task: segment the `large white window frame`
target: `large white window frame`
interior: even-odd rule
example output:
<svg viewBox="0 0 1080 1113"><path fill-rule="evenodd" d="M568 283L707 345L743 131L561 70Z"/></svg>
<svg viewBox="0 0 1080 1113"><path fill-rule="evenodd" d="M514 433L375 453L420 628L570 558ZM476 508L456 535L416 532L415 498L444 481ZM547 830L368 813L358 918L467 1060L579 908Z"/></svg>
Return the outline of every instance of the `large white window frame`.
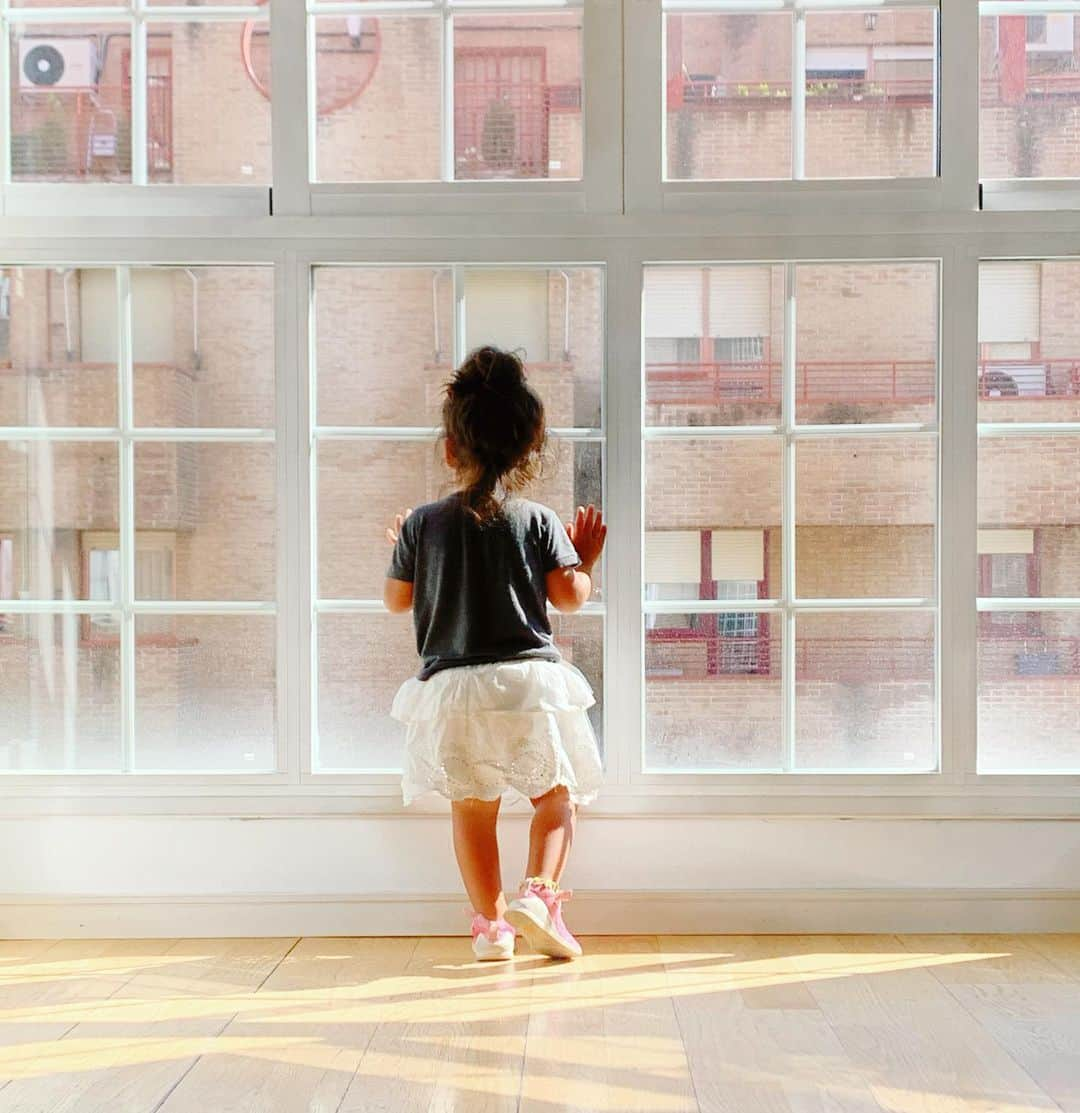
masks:
<svg viewBox="0 0 1080 1113"><path fill-rule="evenodd" d="M980 206L988 210L1010 211L1034 209L1080 209L1080 177L1075 178L981 179ZM1080 0L978 0L978 17L1019 16L1027 17L1060 14L1080 15ZM979 52L977 48L974 52L977 61ZM977 27L975 43L979 43Z"/></svg>
<svg viewBox="0 0 1080 1113"><path fill-rule="evenodd" d="M722 441L743 437L774 439L781 441L781 552L779 589L767 599L741 600L701 600L689 603L666 599L641 602L643 616L663 614L729 614L747 612L776 616L781 628L781 766L763 772L790 775L798 768L796 757L796 624L799 616L900 612L930 614L934 619L933 653L933 741L940 771L940 692L941 676L940 601L940 382L940 340L935 346L935 391L933 419L925 422L815 425L796 421L798 338L797 266L818 261L805 259L796 263L789 260L755 260L784 269L784 299L780 422L773 425L643 425L644 444L684 439ZM882 440L900 437L927 439L935 445L932 591L928 597L880 598L864 597L800 598L797 593L797 444L863 437ZM641 750L633 772L643 783L656 784L687 777L687 772L646 768ZM694 777L721 777L749 775L721 770L689 774ZM901 262L938 264L939 260L906 258ZM937 316L940 323L940 270L937 276ZM879 771L885 776L908 776L893 769ZM873 263L887 265L901 260L875 259ZM828 264L839 265L853 260L829 259ZM872 776L873 770L862 769L856 773ZM643 691L642 718L647 722ZM821 775L803 767L804 775Z"/></svg>
<svg viewBox="0 0 1080 1113"><path fill-rule="evenodd" d="M135 187L101 187L117 199L108 212L82 192L42 200L29 215L0 214L0 262L8 266L273 264L275 271L278 481L278 769L265 775L7 773L0 778L0 813L128 811L252 815L402 813L396 776L310 773L311 643L311 267L330 264L603 265L606 276L606 508L612 528L605 583L607 784L593 810L613 814L747 814L1073 817L1080 813L1080 776L980 774L976 764L977 536L977 271L979 258L1049 258L1080 253L1080 212L978 212L978 0L942 0L941 177L925 186L888 182L780 182L687 192L660 181L660 1L586 0L585 100L600 132L587 120L587 158L599 148L603 170L572 203L537 205L517 183L437 183L436 193L394 188L392 198L351 188L323 198L308 182L308 90L301 49L309 13L295 0L272 0L274 100L294 108L273 113L274 213L236 219L209 194L185 187L187 216L178 216L177 203L147 189L158 208L133 208ZM645 774L641 769L644 630L642 620L642 277L648 263L772 262L941 260L940 712L941 768L929 774ZM615 72L619 96L611 103L591 97L599 74ZM1 81L8 79L6 50L0 50Z"/></svg>
<svg viewBox="0 0 1080 1113"><path fill-rule="evenodd" d="M267 24L271 8L254 2L212 6L191 6L180 3L151 5L147 0L106 0L89 7L21 7L8 0L0 0L0 213L15 216L74 211L108 214L172 212L189 216L208 212L253 217L269 211L268 185L192 185L149 184L147 132L148 124L148 31L157 24L216 23L236 27L238 40L244 21ZM21 26L40 28L102 23L128 27L131 35L131 182L13 182L11 176L11 45Z"/></svg>
<svg viewBox="0 0 1080 1113"><path fill-rule="evenodd" d="M296 155L304 154L302 164L291 160L284 169L289 175L289 210L323 215L378 212L471 212L536 211L609 213L622 211L622 129L611 126L621 112L622 71L612 43L621 40L622 16L618 0L322 0L307 0L305 38L307 49L304 134L292 136ZM541 179L476 181L454 178L454 43L452 24L453 16L475 14L523 15L577 11L582 15L582 178L578 180ZM350 16L441 18L441 95L435 98L440 120L441 181L363 182L318 181L316 158L316 94L315 27L317 18ZM290 96L298 79L292 62L289 66ZM296 181L296 168L307 167L306 182ZM275 98L279 88L275 73Z"/></svg>

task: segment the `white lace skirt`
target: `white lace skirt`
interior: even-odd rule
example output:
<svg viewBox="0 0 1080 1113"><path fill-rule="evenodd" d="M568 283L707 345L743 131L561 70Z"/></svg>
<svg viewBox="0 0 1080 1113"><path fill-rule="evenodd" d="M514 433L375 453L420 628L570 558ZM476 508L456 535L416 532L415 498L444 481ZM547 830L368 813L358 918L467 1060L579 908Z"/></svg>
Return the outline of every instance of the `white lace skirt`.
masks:
<svg viewBox="0 0 1080 1113"><path fill-rule="evenodd" d="M578 669L566 662L531 660L452 668L438 672L425 681L412 677L398 690L390 713L407 727L403 796L406 804L426 792L435 791L452 800L471 798L494 800L510 788L532 799L559 785L566 785L574 802L586 804L596 797L603 772L596 738L586 710L596 702L589 683Z"/></svg>

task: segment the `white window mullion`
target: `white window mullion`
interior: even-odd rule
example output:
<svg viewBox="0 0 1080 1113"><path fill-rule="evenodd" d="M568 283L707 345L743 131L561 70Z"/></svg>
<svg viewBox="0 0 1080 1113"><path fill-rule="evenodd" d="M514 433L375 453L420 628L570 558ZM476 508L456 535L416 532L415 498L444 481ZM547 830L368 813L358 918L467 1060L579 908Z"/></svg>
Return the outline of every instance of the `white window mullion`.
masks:
<svg viewBox="0 0 1080 1113"><path fill-rule="evenodd" d="M280 215L307 215L311 212L309 177L314 178L314 156L316 107L309 91L315 80L314 51L314 20L311 20L311 34L309 43L308 20L302 0L270 0L272 184L274 213Z"/></svg>
<svg viewBox="0 0 1080 1113"><path fill-rule="evenodd" d="M302 755L310 750L304 710L308 693L305 668L308 661L311 606L302 571L307 555L303 543L304 531L294 527L307 513L301 502L301 447L306 430L306 399L300 387L306 362L301 356L308 319L299 306L298 287L305 288L294 252L287 252L275 267L275 388L277 526L276 641L277 718L275 772L287 773L296 782L303 767Z"/></svg>
<svg viewBox="0 0 1080 1113"><path fill-rule="evenodd" d="M644 654L643 587L644 519L643 486L644 452L642 396L644 388L644 369L642 348L643 260L635 250L621 249L610 258L605 277L605 340L608 356L605 383L605 427L607 432L605 513L609 524L608 554L614 554L604 565L607 612L605 635L605 751L608 779L624 785L641 773L644 763Z"/></svg>
<svg viewBox="0 0 1080 1113"><path fill-rule="evenodd" d="M629 211L654 211L662 208L662 181L665 171L666 98L663 79L664 37L664 17L656 0L626 0L624 7L625 22L623 39L624 73L635 79L623 81L623 114L625 161L625 204Z"/></svg>
<svg viewBox="0 0 1080 1113"><path fill-rule="evenodd" d="M962 211L969 211L979 205L979 115L980 109L979 44L979 12L977 3L948 0L940 6L939 18L942 80L940 89L939 166L946 207Z"/></svg>
<svg viewBox="0 0 1080 1113"><path fill-rule="evenodd" d="M792 175L795 180L805 179L806 123L806 12L800 8L794 12L792 20L792 66L791 113Z"/></svg>
<svg viewBox="0 0 1080 1113"><path fill-rule="evenodd" d="M796 594L796 555L795 551L796 483L797 464L794 431L796 415L796 328L797 324L796 265L788 261L785 265L785 292L782 379L782 420L784 439L782 452L781 583L782 621L783 625L781 679L783 764L785 771L793 771L795 762L795 714L796 615L792 604Z"/></svg>
<svg viewBox="0 0 1080 1113"><path fill-rule="evenodd" d="M620 52L611 45L621 42L623 33L622 4L617 0L585 0L583 26L581 104L582 118L583 172L586 210L592 212L623 212L623 72Z"/></svg>
<svg viewBox="0 0 1080 1113"><path fill-rule="evenodd" d="M130 88L132 184L136 186L145 186L148 182L148 40L146 19L142 12L144 0L136 0L135 12L131 30L131 77Z"/></svg>
<svg viewBox="0 0 1080 1113"><path fill-rule="evenodd" d="M134 419L133 378L133 331L131 267L123 266L116 269L117 321L117 351L120 423L120 468L119 527L121 618L121 742L122 772L132 773L135 763L135 730L136 636L134 611L135 541L134 445L132 434Z"/></svg>

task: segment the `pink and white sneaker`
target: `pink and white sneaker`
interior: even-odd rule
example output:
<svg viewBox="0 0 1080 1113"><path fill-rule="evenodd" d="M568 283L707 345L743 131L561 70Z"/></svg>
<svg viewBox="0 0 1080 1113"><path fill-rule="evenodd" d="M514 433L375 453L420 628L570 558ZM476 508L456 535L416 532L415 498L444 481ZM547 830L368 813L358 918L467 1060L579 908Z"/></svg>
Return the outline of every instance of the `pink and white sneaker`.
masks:
<svg viewBox="0 0 1080 1113"><path fill-rule="evenodd" d="M526 878L519 895L508 905L506 920L523 934L534 951L554 958L572 958L581 956L582 948L563 922L561 903L573 894L568 890L560 890L551 882L538 878Z"/></svg>
<svg viewBox="0 0 1080 1113"><path fill-rule="evenodd" d="M471 927L473 952L478 961L494 961L507 960L513 957L516 933L513 927L504 919L490 920L478 913L473 918Z"/></svg>

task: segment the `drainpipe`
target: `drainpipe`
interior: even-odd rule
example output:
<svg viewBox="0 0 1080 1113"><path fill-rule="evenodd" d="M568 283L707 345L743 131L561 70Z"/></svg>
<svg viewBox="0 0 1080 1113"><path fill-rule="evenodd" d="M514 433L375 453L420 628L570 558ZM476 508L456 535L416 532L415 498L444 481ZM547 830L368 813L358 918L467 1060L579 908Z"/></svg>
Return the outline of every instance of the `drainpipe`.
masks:
<svg viewBox="0 0 1080 1113"><path fill-rule="evenodd" d="M193 366L195 370L201 370L201 355L200 350L198 306L199 288L199 277L189 268L185 268L185 272L192 284L192 352Z"/></svg>
<svg viewBox="0 0 1080 1113"><path fill-rule="evenodd" d="M74 353L71 322L70 293L69 281L73 276L75 272L69 269L61 269L63 289L64 313L65 341L66 362L72 362L74 358Z"/></svg>
<svg viewBox="0 0 1080 1113"><path fill-rule="evenodd" d="M571 279L565 270L558 271L564 282L564 331L563 362L570 362L570 299Z"/></svg>

